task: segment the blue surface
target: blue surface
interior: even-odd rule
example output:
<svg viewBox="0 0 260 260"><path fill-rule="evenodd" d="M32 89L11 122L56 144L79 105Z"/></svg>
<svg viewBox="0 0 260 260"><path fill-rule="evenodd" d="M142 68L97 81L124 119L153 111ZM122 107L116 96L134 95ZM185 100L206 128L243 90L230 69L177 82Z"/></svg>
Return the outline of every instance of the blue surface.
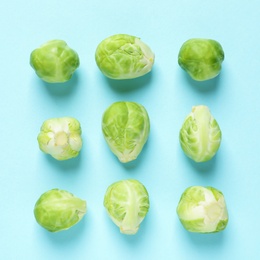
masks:
<svg viewBox="0 0 260 260"><path fill-rule="evenodd" d="M18 1L1 1L0 8L1 42L0 55L1 80L0 125L1 140L0 207L0 218L1 242L0 259L12 260L79 259L103 260L136 259L140 260L175 259L181 260L200 259L259 259L260 205L259 142L260 59L259 0L208 1L204 0L164 1L142 0L122 1L118 0L104 1L68 1L40 0ZM119 100L137 101L145 106L151 118L151 131L149 139L139 158L134 163L122 165L110 151L102 136L101 127L101 118L104 111L111 103ZM125 33L138 36L152 48L156 56L153 72L143 78L127 81L115 81L106 79L97 68L94 58L95 49L101 40L115 33ZM176 207L182 192L190 185L210 185L219 189L224 193L229 211L229 223L225 231L217 234L204 235L188 233L181 225L176 214ZM135 178L141 181L149 191L151 205L150 210L137 235L133 236L122 235L106 214L103 202L105 190L112 182L129 178ZM183 153L179 145L178 134L184 119L194 105L207 104L222 129L223 140L216 157L208 163L200 165L192 163ZM80 223L66 232L49 233L37 224L33 215L34 204L42 193L55 187L67 190L88 201L88 212ZM80 55L81 64L71 81L62 85L50 85L41 81L29 65L29 57L32 50L50 39L63 39ZM74 115L82 124L84 145L79 158L59 163L39 150L36 138L42 123L46 118ZM220 42L225 52L225 59L220 76L213 80L199 84L191 80L177 64L178 51L183 42L192 37L212 38Z"/></svg>

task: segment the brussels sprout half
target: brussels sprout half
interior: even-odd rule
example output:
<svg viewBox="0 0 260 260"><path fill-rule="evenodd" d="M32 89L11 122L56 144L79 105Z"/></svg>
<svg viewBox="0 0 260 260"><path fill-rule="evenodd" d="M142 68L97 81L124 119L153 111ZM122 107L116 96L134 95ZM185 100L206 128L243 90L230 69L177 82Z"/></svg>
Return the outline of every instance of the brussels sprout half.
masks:
<svg viewBox="0 0 260 260"><path fill-rule="evenodd" d="M50 154L54 158L58 160L66 160L78 156L79 153L82 147L81 128L79 121L77 119L70 117L64 117L60 118L55 118L49 119L44 122L41 127L40 132L37 138L40 150L45 153Z"/></svg>
<svg viewBox="0 0 260 260"><path fill-rule="evenodd" d="M221 70L221 66L224 59L224 52L221 45L217 41L210 39L200 39L194 38L196 39L191 39L185 42L182 46L179 52L178 58L178 62L182 69L183 69L195 80L199 81L203 81L211 79L215 77L219 74Z"/></svg>
<svg viewBox="0 0 260 260"><path fill-rule="evenodd" d="M154 54L149 47L144 43L137 37L125 34L118 34L109 37L103 40L98 46L95 54L95 58L97 65L103 74L108 77L114 79L130 79L139 77L144 75L151 71L152 67L154 63Z"/></svg>
<svg viewBox="0 0 260 260"><path fill-rule="evenodd" d="M76 197L71 193L67 191L58 189L52 189L42 194L35 204L34 210L34 214L35 218L39 225L51 232L56 232L68 229L78 223L82 219L85 214L87 210L86 201Z"/></svg>
<svg viewBox="0 0 260 260"><path fill-rule="evenodd" d="M207 106L200 105L192 107L192 112L187 116L184 122L180 131L179 138L182 149L187 156L196 162L205 162L211 159L215 155L218 150L220 146L222 133L218 124L214 117L211 114Z"/></svg>
<svg viewBox="0 0 260 260"><path fill-rule="evenodd" d="M104 205L106 209L108 214L114 223L120 228L120 232L124 234L131 235L136 234L142 221L143 221L149 209L149 196L147 191L144 185L136 180L131 179L127 180L122 180L114 183L109 186L105 194L104 201Z"/></svg>
<svg viewBox="0 0 260 260"><path fill-rule="evenodd" d="M78 54L74 50L69 47L65 41L61 40L52 40L47 42L38 48L33 51L30 56L30 64L35 71L38 76L44 81L51 83L60 83L68 81L72 76L74 72L79 66L80 63Z"/></svg>
<svg viewBox="0 0 260 260"><path fill-rule="evenodd" d="M191 232L204 233L210 233L222 231L226 228L228 221L228 214L226 205L224 197L222 192L212 187L193 186L186 189L183 193L178 204L177 209L177 214L182 224L185 229Z"/></svg>
<svg viewBox="0 0 260 260"><path fill-rule="evenodd" d="M102 129L104 137L108 145L113 153L117 156L119 160L123 163L129 162L136 159L142 150L148 138L150 130L150 122L148 114L144 107L138 103L132 102L120 101L122 102L115 102L104 112L102 120Z"/></svg>

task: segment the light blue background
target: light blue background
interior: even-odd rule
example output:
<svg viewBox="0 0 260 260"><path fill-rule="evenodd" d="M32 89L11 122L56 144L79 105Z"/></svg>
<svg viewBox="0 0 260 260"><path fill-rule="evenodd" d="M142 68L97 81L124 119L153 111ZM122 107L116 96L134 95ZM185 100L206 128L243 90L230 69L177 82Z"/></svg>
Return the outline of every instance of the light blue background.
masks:
<svg viewBox="0 0 260 260"><path fill-rule="evenodd" d="M259 259L260 203L259 142L260 56L260 29L259 0L232 0L228 1L192 0L174 1L136 0L128 1L38 0L20 1L8 0L0 3L0 21L1 31L0 54L1 81L0 124L1 143L0 156L1 160L0 181L0 238L1 242L0 259L12 260L79 259L103 260L136 259L140 260L175 259L180 260L201 259ZM111 103L120 100L137 101L145 106L151 118L151 132L148 142L137 160L127 165L122 165L110 151L103 138L101 130L101 118L104 111ZM139 79L127 81L115 81L106 79L97 68L94 58L95 49L101 40L115 33L126 33L141 37L155 52L156 60L152 73ZM188 233L181 225L176 214L176 207L182 192L190 185L210 185L219 189L225 194L230 220L226 230L220 233L205 235ZM122 235L106 214L102 201L106 188L116 180L134 178L141 181L149 191L151 204L150 210L137 235L133 236ZM184 119L194 105L207 104L222 129L223 139L217 155L212 161L201 165L193 163L185 157L179 145L178 134ZM33 215L34 204L42 193L55 187L67 190L88 201L88 212L80 223L66 232L49 233L37 224ZM32 50L50 39L64 39L79 55L82 63L70 82L62 85L49 85L40 80L29 65L29 57ZM69 161L59 162L40 152L36 139L44 119L61 116L74 116L82 123L84 146L79 157ZM183 42L192 37L212 38L219 41L225 52L225 59L220 76L208 82L198 83L192 81L178 65L177 58L179 49Z"/></svg>

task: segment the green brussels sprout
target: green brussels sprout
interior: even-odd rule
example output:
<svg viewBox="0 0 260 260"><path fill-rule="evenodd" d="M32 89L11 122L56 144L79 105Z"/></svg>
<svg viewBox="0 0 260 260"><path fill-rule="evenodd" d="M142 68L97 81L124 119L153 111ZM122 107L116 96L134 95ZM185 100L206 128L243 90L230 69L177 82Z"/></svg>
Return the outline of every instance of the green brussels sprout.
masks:
<svg viewBox="0 0 260 260"><path fill-rule="evenodd" d="M144 185L136 180L131 179L127 180L122 180L114 183L107 188L104 199L104 205L106 209L108 214L114 223L120 228L120 232L124 234L131 235L136 234L139 229L141 223L144 219L149 209L149 196L147 191Z"/></svg>
<svg viewBox="0 0 260 260"><path fill-rule="evenodd" d="M118 34L109 37L103 40L98 46L95 54L95 58L97 65L103 74L109 78L114 79L130 79L139 77L144 75L151 71L152 67L154 63L154 54L149 47L144 43L137 37L125 34Z"/></svg>
<svg viewBox="0 0 260 260"><path fill-rule="evenodd" d="M222 134L219 126L217 122L210 112L207 106L200 105L192 107L192 112L187 116L184 122L180 131L179 138L181 146L185 154L190 158L196 162L205 162L211 159L215 155L218 150L220 146Z"/></svg>
<svg viewBox="0 0 260 260"><path fill-rule="evenodd" d="M51 232L57 232L68 229L78 223L82 219L85 214L87 210L86 201L76 197L71 193L67 191L58 189L52 189L42 194L35 204L34 210L34 214L35 218L39 225Z"/></svg>
<svg viewBox="0 0 260 260"><path fill-rule="evenodd" d="M40 150L45 153L50 154L54 158L58 160L66 160L78 156L79 153L82 147L81 128L79 121L77 119L70 117L64 117L60 118L52 118L45 121L43 123L37 138Z"/></svg>
<svg viewBox="0 0 260 260"><path fill-rule="evenodd" d="M74 50L69 47L65 41L61 40L52 40L47 42L38 48L33 51L30 56L30 64L35 71L38 76L44 81L51 83L60 83L68 81L72 76L74 72L79 66L80 63L78 55Z"/></svg>
<svg viewBox="0 0 260 260"><path fill-rule="evenodd" d="M121 101L122 102L115 102L104 112L102 120L102 129L104 137L107 143L111 150L118 158L120 162L125 163L135 160L138 156L142 150L148 138L149 133L150 129L150 123L148 114L144 107L138 103Z"/></svg>
<svg viewBox="0 0 260 260"><path fill-rule="evenodd" d="M191 39L185 42L182 46L179 52L178 58L178 62L181 68L185 70L193 79L199 81L203 81L211 79L215 77L220 73L221 69L221 65L224 59L224 52L221 45L217 41L209 39L198 39L194 38L196 39Z"/></svg>
<svg viewBox="0 0 260 260"><path fill-rule="evenodd" d="M226 205L224 197L222 192L212 187L193 186L186 189L183 193L178 204L177 209L177 214L182 224L185 229L191 232L202 233L210 233L222 231L226 228L228 221L228 214Z"/></svg>

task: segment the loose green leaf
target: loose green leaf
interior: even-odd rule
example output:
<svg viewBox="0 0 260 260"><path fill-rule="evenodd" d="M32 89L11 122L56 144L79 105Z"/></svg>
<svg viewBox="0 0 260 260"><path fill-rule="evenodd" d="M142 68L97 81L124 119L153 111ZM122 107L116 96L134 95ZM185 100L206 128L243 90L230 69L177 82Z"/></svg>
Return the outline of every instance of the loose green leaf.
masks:
<svg viewBox="0 0 260 260"><path fill-rule="evenodd" d="M136 180L130 179L128 180L122 180L114 183L110 185L107 189L104 199L104 205L106 209L108 214L114 223L120 228L120 232L124 234L132 235L136 234L142 221L143 221L145 217L148 212L150 204L149 203L149 196L147 191L144 185Z"/></svg>
<svg viewBox="0 0 260 260"><path fill-rule="evenodd" d="M68 81L72 76L74 72L79 66L80 63L78 54L74 50L69 47L65 41L61 40L51 40L42 45L38 48L33 51L30 56L30 64L35 71L38 76L44 81L51 83L60 83Z"/></svg>
<svg viewBox="0 0 260 260"><path fill-rule="evenodd" d="M40 132L37 138L40 150L45 153L50 154L54 158L58 160L65 160L76 157L79 153L82 147L81 128L79 121L77 119L70 117L64 117L60 118L55 118L49 119L44 122L41 127Z"/></svg>
<svg viewBox="0 0 260 260"><path fill-rule="evenodd" d="M178 58L178 62L181 68L185 70L193 79L199 81L203 81L211 79L215 77L220 73L221 69L222 62L224 61L224 52L221 45L217 41L210 39L201 39L195 38L187 41L183 44L179 52Z"/></svg>
<svg viewBox="0 0 260 260"><path fill-rule="evenodd" d="M139 77L144 75L151 71L152 67L154 63L154 54L148 46L137 37L125 34L118 34L109 37L103 40L98 46L95 54L95 58L97 65L103 74L108 77L114 79L130 79Z"/></svg>
<svg viewBox="0 0 260 260"><path fill-rule="evenodd" d="M228 214L226 205L224 197L222 193L218 190L212 187L193 186L186 189L183 193L178 204L177 209L177 214L182 224L185 229L191 232L202 233L210 233L222 231L226 228L228 221Z"/></svg>
<svg viewBox="0 0 260 260"><path fill-rule="evenodd" d="M86 201L76 197L71 193L67 191L58 189L52 189L42 194L35 204L34 210L34 214L35 218L39 225L51 232L58 232L63 230L67 230L76 224L82 219L85 214L87 210Z"/></svg>
<svg viewBox="0 0 260 260"><path fill-rule="evenodd" d="M149 117L147 112L143 106L137 103L133 102L127 102L124 101L120 102L115 102L104 112L102 120L102 129L104 137L112 152L117 156L120 161L124 163L129 162L136 159L142 150L148 138L150 130L150 122Z"/></svg>
<svg viewBox="0 0 260 260"><path fill-rule="evenodd" d="M191 113L187 116L184 122L180 131L179 138L181 146L185 154L190 158L196 162L205 162L211 159L215 155L218 150L220 146L222 134L219 126L217 122L210 112L207 106L199 105L201 106L194 106Z"/></svg>

